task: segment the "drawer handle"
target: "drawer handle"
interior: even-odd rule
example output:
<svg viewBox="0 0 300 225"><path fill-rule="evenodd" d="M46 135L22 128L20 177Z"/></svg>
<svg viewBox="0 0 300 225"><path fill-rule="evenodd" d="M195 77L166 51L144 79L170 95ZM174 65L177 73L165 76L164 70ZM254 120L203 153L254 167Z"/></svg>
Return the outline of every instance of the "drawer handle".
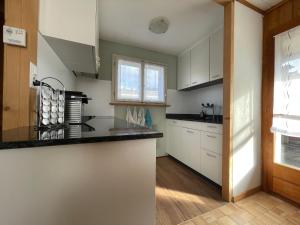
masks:
<svg viewBox="0 0 300 225"><path fill-rule="evenodd" d="M207 135L207 137L212 138L214 138L215 140L216 136Z"/></svg>
<svg viewBox="0 0 300 225"><path fill-rule="evenodd" d="M216 156L208 153L206 153L206 155L212 158L216 158Z"/></svg>
<svg viewBox="0 0 300 225"><path fill-rule="evenodd" d="M192 82L192 84L197 84L199 82Z"/></svg>
<svg viewBox="0 0 300 225"><path fill-rule="evenodd" d="M218 127L214 126L207 126L208 128L212 128L216 129Z"/></svg>
<svg viewBox="0 0 300 225"><path fill-rule="evenodd" d="M171 121L175 124L177 124L177 121Z"/></svg>
<svg viewBox="0 0 300 225"><path fill-rule="evenodd" d="M193 133L195 132L188 130L186 132L191 134L195 134Z"/></svg>

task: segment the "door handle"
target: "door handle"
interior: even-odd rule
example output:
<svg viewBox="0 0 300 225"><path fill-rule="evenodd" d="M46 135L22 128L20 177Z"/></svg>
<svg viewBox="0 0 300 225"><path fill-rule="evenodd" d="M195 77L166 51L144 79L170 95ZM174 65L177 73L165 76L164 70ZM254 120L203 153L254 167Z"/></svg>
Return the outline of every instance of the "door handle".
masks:
<svg viewBox="0 0 300 225"><path fill-rule="evenodd" d="M212 138L214 138L215 140L216 136L207 135L207 137Z"/></svg>
<svg viewBox="0 0 300 225"><path fill-rule="evenodd" d="M216 158L216 156L208 153L206 153L207 156L212 158Z"/></svg>

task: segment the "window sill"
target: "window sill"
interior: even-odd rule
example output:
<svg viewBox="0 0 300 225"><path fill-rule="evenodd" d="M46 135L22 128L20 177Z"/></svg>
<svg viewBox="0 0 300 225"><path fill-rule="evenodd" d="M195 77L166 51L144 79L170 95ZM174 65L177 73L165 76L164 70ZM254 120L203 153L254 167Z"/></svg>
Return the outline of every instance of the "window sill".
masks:
<svg viewBox="0 0 300 225"><path fill-rule="evenodd" d="M143 106L148 107L146 106L151 107L169 107L171 106L164 103L150 103L134 102L111 102L110 105L114 105L127 106Z"/></svg>

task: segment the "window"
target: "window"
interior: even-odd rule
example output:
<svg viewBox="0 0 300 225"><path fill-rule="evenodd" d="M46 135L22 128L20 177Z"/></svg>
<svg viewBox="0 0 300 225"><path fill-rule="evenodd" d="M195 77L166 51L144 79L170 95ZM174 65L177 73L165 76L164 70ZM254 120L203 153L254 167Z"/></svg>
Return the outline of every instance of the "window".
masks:
<svg viewBox="0 0 300 225"><path fill-rule="evenodd" d="M113 58L114 65L114 69L113 76L114 76L113 89L114 90L113 97L114 102L127 102L148 103L152 103L165 104L166 100L165 84L166 74L166 67L162 65L158 64L137 59L134 59L115 55Z"/></svg>
<svg viewBox="0 0 300 225"><path fill-rule="evenodd" d="M274 96L273 125L271 129L275 134L275 162L281 164L300 168L300 103L299 105L300 90L300 26L278 35L275 38L275 63Z"/></svg>

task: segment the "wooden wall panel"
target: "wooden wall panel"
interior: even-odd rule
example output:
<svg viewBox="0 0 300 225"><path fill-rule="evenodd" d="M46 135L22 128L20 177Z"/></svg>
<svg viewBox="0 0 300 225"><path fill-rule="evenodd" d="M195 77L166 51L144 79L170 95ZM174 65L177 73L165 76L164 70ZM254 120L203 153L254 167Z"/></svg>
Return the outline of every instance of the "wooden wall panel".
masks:
<svg viewBox="0 0 300 225"><path fill-rule="evenodd" d="M266 191L273 191L273 184L274 180L273 178L274 168L273 159L274 141L274 137L270 130L272 125L273 103L274 75L274 49L275 45L274 40L275 35L290 29L300 24L300 0L289 0L283 2L266 13L264 20L263 56L263 78L262 83L263 87L262 98L262 144L263 166L263 174L262 178L263 188Z"/></svg>
<svg viewBox="0 0 300 225"><path fill-rule="evenodd" d="M5 44L4 49L4 56L3 105L3 130L30 125L30 99L29 76L29 64L31 60L35 64L37 60L37 40L38 18L38 0L5 0L5 24L8 25L22 28L27 31L27 47L25 48L8 45Z"/></svg>

